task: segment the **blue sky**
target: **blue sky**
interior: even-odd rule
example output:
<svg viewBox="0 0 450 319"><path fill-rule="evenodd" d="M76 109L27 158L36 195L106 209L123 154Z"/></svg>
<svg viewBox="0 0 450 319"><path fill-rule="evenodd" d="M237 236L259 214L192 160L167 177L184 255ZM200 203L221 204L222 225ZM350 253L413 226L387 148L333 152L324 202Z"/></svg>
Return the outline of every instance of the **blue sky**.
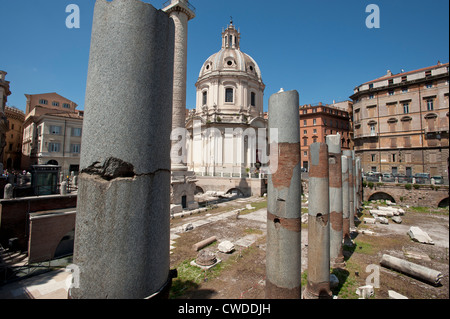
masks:
<svg viewBox="0 0 450 319"><path fill-rule="evenodd" d="M197 17L189 23L187 101L187 108L195 107L195 86L201 66L210 55L220 50L222 28L227 26L232 15L235 25L241 29L241 50L254 58L261 68L263 80L266 85L264 107L267 111L269 97L282 87L286 90L299 90L301 104L330 103L349 99L355 86L383 75L388 69L395 73L412 70L449 61L449 0L443 0L340 0L285 0L280 2L265 0L190 0L196 8ZM7 78L11 83L12 94L6 104L25 110L25 94L56 92L78 104L78 109L84 109L84 103L94 0L0 0L0 13L3 32L0 47L0 69L8 72ZM79 29L68 29L65 24L66 16L65 7L70 4L76 4L80 7L81 20ZM365 22L369 13L365 12L366 6L372 3L380 7L380 29L367 29ZM166 0L145 0L160 9Z"/></svg>

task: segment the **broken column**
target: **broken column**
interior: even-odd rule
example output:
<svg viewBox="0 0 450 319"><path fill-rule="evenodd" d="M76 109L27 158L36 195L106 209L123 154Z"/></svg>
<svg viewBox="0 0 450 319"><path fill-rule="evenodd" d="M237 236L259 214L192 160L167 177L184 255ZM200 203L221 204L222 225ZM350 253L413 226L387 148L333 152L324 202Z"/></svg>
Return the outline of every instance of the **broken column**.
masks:
<svg viewBox="0 0 450 319"><path fill-rule="evenodd" d="M269 121L269 135L271 146L270 163L279 162L276 171L270 171L268 182L267 233L266 280L266 299L301 299L301 176L300 143L299 112L298 113L299 96L297 91L288 91L274 94L269 98L269 111L271 115ZM278 140L274 140L274 130L278 130ZM278 152L273 152L273 142L277 144Z"/></svg>
<svg viewBox="0 0 450 319"><path fill-rule="evenodd" d="M385 254L383 254L380 264L385 267L398 271L436 286L440 285L440 281L442 280L443 276L441 272L424 266L420 265L395 257Z"/></svg>
<svg viewBox="0 0 450 319"><path fill-rule="evenodd" d="M326 144L328 145L329 167L329 190L330 234L330 262L333 267L345 267L342 243L343 239L343 213L342 180L341 148L340 134L336 135L328 135L326 138Z"/></svg>
<svg viewBox="0 0 450 319"><path fill-rule="evenodd" d="M330 240L329 195L329 177L328 148L326 144L322 143L313 143L310 147L309 161L310 165L309 176L309 198L308 227L308 275L307 286L303 293L303 299L326 299L331 298L332 294L330 288Z"/></svg>
<svg viewBox="0 0 450 319"><path fill-rule="evenodd" d="M352 153L354 153L350 150L344 150L343 153L347 157L348 163L348 181L349 203L349 221L350 229L352 229L355 227L354 218L355 213L354 206L354 180L353 157Z"/></svg>
<svg viewBox="0 0 450 319"><path fill-rule="evenodd" d="M172 106L174 31L173 21L163 12L140 0L98 0L95 5L86 92L85 113L83 129L83 149L81 154L74 251L74 262L80 269L78 287L70 288L69 297L76 299L137 299L168 296L168 289L171 283L169 246L170 218L169 212L170 194L170 141Z"/></svg>
<svg viewBox="0 0 450 319"><path fill-rule="evenodd" d="M362 202L361 183L361 161L360 157L355 157L355 192L356 196L355 201L355 213L356 215L361 207Z"/></svg>
<svg viewBox="0 0 450 319"><path fill-rule="evenodd" d="M347 156L341 155L342 173L342 194L343 200L342 198L343 214L343 235L344 245L348 245L351 244L350 230L349 211L350 207L349 206L349 185L348 160Z"/></svg>

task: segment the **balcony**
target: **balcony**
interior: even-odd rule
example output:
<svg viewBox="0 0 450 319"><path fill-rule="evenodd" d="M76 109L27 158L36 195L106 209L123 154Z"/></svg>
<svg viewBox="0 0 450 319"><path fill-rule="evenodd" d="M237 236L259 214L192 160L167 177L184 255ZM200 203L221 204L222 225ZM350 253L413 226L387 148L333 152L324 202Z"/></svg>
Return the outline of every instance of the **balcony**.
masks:
<svg viewBox="0 0 450 319"><path fill-rule="evenodd" d="M379 137L379 133L377 132L364 132L360 133L355 133L354 139L361 138L377 138Z"/></svg>
<svg viewBox="0 0 450 319"><path fill-rule="evenodd" d="M169 0L163 4L163 8L165 8L169 6L173 3L178 2L183 3L185 5L194 13L196 12L196 8L192 5L190 4L188 0Z"/></svg>
<svg viewBox="0 0 450 319"><path fill-rule="evenodd" d="M448 133L449 131L449 126L443 126L439 127L429 127L431 128L426 127L424 130L425 134L431 134Z"/></svg>

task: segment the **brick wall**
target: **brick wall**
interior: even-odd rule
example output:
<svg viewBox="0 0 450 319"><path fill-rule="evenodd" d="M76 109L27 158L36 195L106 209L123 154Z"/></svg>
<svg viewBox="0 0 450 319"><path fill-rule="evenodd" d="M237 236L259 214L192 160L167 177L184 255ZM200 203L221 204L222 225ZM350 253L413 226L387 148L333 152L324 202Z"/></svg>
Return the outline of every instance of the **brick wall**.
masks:
<svg viewBox="0 0 450 319"><path fill-rule="evenodd" d="M390 185L389 184L379 185L375 184L373 188L366 187L363 189L364 195L364 200L366 201L377 196L383 196L383 194L387 194L393 198L397 204L403 204L411 206L430 207L437 207L441 201L449 197L449 190L448 186L432 187L428 185L420 185L417 190L413 187L409 190L403 185L398 186L394 184Z"/></svg>
<svg viewBox="0 0 450 319"><path fill-rule="evenodd" d="M28 254L28 259L29 263L37 262L41 262L53 259L56 250L63 237L73 230L75 229L75 220L76 212L74 208L74 211L61 213L54 213L42 215L31 216L30 220Z"/></svg>
<svg viewBox="0 0 450 319"><path fill-rule="evenodd" d="M28 251L29 231L29 214L34 212L52 210L58 209L75 208L77 201L77 195L71 195L63 196L57 195L48 195L50 196L28 197L24 198L6 199L0 200L0 242L4 247L8 247L8 240L11 238L18 238L18 248L23 251Z"/></svg>

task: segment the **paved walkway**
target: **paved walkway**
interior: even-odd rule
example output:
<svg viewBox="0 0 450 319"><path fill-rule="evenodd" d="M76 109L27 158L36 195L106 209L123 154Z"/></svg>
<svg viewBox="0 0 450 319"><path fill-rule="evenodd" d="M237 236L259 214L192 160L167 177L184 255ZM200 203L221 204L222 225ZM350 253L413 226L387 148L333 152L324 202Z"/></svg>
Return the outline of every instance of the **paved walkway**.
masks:
<svg viewBox="0 0 450 319"><path fill-rule="evenodd" d="M0 299L67 299L68 289L71 279L71 273L63 269L49 272L26 279L11 283L0 287Z"/></svg>

